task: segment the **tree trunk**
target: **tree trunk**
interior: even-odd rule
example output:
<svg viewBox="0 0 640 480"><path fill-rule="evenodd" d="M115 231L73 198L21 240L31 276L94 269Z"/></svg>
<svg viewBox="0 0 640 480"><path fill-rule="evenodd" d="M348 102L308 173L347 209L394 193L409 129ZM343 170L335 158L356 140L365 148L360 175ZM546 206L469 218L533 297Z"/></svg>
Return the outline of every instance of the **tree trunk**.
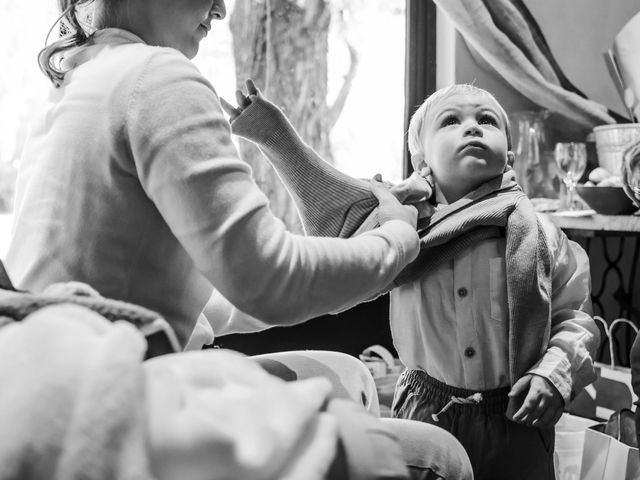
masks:
<svg viewBox="0 0 640 480"><path fill-rule="evenodd" d="M340 93L332 106L327 106L327 62L329 29L331 21L330 1L323 0L237 0L230 21L236 65L237 88L243 87L245 79L252 78L265 95L282 109L304 140L329 162L333 161L329 135L339 116L350 88L357 62L355 51L350 47L352 63ZM292 232L303 232L294 204L273 169L255 146L241 139L240 146L241 157L251 165L255 180L269 198L275 215L282 219Z"/></svg>

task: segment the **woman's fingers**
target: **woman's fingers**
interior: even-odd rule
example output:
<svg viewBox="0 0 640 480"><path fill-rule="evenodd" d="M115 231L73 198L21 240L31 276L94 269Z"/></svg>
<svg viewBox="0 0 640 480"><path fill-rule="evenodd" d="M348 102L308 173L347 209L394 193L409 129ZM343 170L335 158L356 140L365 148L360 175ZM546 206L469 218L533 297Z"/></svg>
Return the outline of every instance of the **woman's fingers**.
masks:
<svg viewBox="0 0 640 480"><path fill-rule="evenodd" d="M411 204L417 209L418 213L418 219L428 218L432 216L436 212L435 208L432 204L425 200L425 201L416 202Z"/></svg>
<svg viewBox="0 0 640 480"><path fill-rule="evenodd" d="M372 179L370 183L372 193L377 199L379 203L377 211L379 224L382 225L389 221L397 219L405 222L416 228L418 210L411 205L402 205L390 191L378 181Z"/></svg>

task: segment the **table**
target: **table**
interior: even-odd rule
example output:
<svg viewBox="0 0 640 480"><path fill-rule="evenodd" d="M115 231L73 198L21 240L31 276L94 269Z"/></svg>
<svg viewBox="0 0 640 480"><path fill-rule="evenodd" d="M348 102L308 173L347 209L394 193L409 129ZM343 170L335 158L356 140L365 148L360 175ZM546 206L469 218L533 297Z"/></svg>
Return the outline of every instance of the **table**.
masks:
<svg viewBox="0 0 640 480"><path fill-rule="evenodd" d="M616 234L621 234L625 236L640 236L640 216L634 215L603 215L597 214L585 217L570 217L551 213L553 214L547 214L555 224L565 231L571 232L579 236L588 237L593 237L597 233Z"/></svg>
<svg viewBox="0 0 640 480"><path fill-rule="evenodd" d="M609 323L617 318L627 318L640 325L640 292L636 284L636 279L640 257L640 216L630 215L611 216L598 214L585 217L570 217L559 214L545 214L571 238L581 244L590 256L592 279L592 299L594 307L594 313L601 316ZM624 355L618 362L623 365L628 365L628 360ZM633 340L631 332L627 332L625 344ZM599 245L601 249L601 255L596 255L596 250ZM626 350L624 345L619 350Z"/></svg>

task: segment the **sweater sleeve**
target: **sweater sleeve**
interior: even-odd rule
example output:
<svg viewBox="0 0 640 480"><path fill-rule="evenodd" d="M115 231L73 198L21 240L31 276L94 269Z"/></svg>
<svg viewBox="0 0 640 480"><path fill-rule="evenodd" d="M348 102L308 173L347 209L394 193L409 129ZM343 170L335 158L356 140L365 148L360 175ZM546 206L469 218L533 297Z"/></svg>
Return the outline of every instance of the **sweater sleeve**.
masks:
<svg viewBox="0 0 640 480"><path fill-rule="evenodd" d="M282 180L294 201L299 212L306 232L311 235L338 237L349 237L357 231L363 231L377 226L376 208L378 203L367 182L348 176L325 161L309 146L303 141L280 109L268 100L261 98L255 98L250 106L243 111L232 123L233 133L256 143L268 159Z"/></svg>
<svg viewBox="0 0 640 480"><path fill-rule="evenodd" d="M593 361L600 338L599 330L592 317L592 313L589 262L587 255L579 245L568 240L562 232L555 228L553 277L552 282L552 323L551 335L547 349L541 360L528 372L545 377L556 387L567 405L575 394L594 381L596 377Z"/></svg>
<svg viewBox="0 0 640 480"><path fill-rule="evenodd" d="M130 99L125 125L136 175L143 188L199 270L223 296L243 312L274 324L290 324L356 304L385 288L405 265L414 259L418 252L418 238L414 228L396 219L353 239L309 238L290 234L269 209L267 199L252 179L250 167L240 160L230 138L229 124L225 119L216 93L191 62L173 50L159 48L140 75Z"/></svg>

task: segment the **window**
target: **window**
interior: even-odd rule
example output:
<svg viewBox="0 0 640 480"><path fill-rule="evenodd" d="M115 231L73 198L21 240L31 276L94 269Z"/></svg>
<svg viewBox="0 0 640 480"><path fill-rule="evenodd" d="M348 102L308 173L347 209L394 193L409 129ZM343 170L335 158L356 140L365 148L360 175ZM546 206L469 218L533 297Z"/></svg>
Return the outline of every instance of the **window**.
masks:
<svg viewBox="0 0 640 480"><path fill-rule="evenodd" d="M45 97L49 88L48 81L40 72L37 62L37 54L43 44L45 36L56 17L55 1L42 2L36 9L31 2L1 2L0 7L0 64L2 68L0 75L0 256L4 256L8 244L11 227L14 188L18 161L27 132L30 119L36 107Z"/></svg>
<svg viewBox="0 0 640 480"><path fill-rule="evenodd" d="M223 25L214 29L212 39L205 43L195 62L224 98L233 100L235 85L240 85L250 76L272 101L282 107L305 141L314 147L324 158L349 175L369 178L380 172L386 180L399 181L403 175L404 122L405 0L324 0L301 2L293 0L267 1L234 0L227 3L229 14ZM294 231L299 229L296 212L279 180L262 156L253 146L241 141L239 147L243 158L251 164L257 182L270 198L272 209Z"/></svg>
<svg viewBox="0 0 640 480"><path fill-rule="evenodd" d="M319 0L303 2L292 0L227 0L228 17L223 21L217 22L194 61L222 96L233 102L235 87L251 76L268 97L283 108L304 139L339 169L353 176L368 178L380 172L385 180L398 181L403 177L403 154L405 147L405 0ZM48 81L39 71L36 59L47 32L57 16L54 1L48 1L36 8L27 2L4 2L0 8L0 33L4 47L0 54L5 75L0 78L0 207L5 222L9 221L15 173L30 119L36 106L49 90ZM295 230L295 212L291 206L278 206L288 198L277 178L252 146L240 142L241 153L252 166L257 182L270 195L274 211ZM4 253L9 229L0 224L0 256Z"/></svg>

